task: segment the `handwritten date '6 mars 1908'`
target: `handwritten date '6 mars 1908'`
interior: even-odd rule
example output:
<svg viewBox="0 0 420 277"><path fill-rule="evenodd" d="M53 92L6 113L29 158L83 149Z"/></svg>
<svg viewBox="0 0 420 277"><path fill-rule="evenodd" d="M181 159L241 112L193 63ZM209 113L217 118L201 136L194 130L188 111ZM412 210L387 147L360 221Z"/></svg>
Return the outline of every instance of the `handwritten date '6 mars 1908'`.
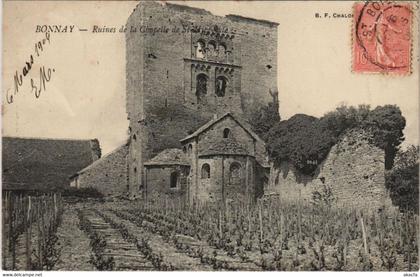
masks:
<svg viewBox="0 0 420 277"><path fill-rule="evenodd" d="M7 103L10 104L14 102L14 98L18 95L20 89L23 85L27 75L32 71L37 57L40 57L45 50L47 45L51 43L50 33L45 33L45 37L34 44L34 52L30 55L28 60L25 63L21 70L16 70L14 76L13 88L7 90L6 97ZM47 67L43 65L39 67L39 75L36 77L30 79L30 92L37 98L39 98L42 92L46 90L47 84L51 79L52 75L56 69Z"/></svg>

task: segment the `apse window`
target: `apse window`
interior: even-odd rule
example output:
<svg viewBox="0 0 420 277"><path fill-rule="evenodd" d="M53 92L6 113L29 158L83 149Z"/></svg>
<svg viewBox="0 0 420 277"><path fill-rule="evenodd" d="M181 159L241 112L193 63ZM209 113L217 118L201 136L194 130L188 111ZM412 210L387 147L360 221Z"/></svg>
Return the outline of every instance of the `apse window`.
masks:
<svg viewBox="0 0 420 277"><path fill-rule="evenodd" d="M178 178L179 176L177 172L172 172L170 178L170 188L176 188L178 183Z"/></svg>
<svg viewBox="0 0 420 277"><path fill-rule="evenodd" d="M229 128L225 128L223 131L223 138L229 138L230 136L230 129Z"/></svg>
<svg viewBox="0 0 420 277"><path fill-rule="evenodd" d="M199 41L197 42L196 51L196 58L202 59L206 56L204 56L204 51L205 45L203 41Z"/></svg>
<svg viewBox="0 0 420 277"><path fill-rule="evenodd" d="M216 80L216 95L219 97L224 97L225 95L227 84L227 79L225 77L221 76L218 76Z"/></svg>
<svg viewBox="0 0 420 277"><path fill-rule="evenodd" d="M207 93L207 87L208 79L207 75L203 74L198 74L196 80L196 90L197 102L200 103L202 102L204 98Z"/></svg>
<svg viewBox="0 0 420 277"><path fill-rule="evenodd" d="M210 41L208 44L208 53L207 58L213 58L217 56L216 43L214 41Z"/></svg>
<svg viewBox="0 0 420 277"><path fill-rule="evenodd" d="M203 165L201 171L201 179L209 179L210 177L210 165L206 163L204 164Z"/></svg>
<svg viewBox="0 0 420 277"><path fill-rule="evenodd" d="M226 56L226 46L222 44L220 44L218 50L218 55L221 60L224 60Z"/></svg>
<svg viewBox="0 0 420 277"><path fill-rule="evenodd" d="M233 178L240 178L241 176L241 165L239 163L235 162L231 164L230 169L230 177Z"/></svg>

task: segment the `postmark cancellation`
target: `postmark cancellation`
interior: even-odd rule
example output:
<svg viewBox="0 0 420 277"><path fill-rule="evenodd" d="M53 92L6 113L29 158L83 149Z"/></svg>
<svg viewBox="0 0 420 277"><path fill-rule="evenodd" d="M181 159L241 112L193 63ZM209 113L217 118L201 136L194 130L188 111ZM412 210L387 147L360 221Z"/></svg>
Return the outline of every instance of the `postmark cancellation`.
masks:
<svg viewBox="0 0 420 277"><path fill-rule="evenodd" d="M385 1L377 1L373 2L361 2L355 3L354 8L353 49L353 72L360 73L379 73L388 74L407 75L411 73L412 25L412 10L410 4L406 3Z"/></svg>

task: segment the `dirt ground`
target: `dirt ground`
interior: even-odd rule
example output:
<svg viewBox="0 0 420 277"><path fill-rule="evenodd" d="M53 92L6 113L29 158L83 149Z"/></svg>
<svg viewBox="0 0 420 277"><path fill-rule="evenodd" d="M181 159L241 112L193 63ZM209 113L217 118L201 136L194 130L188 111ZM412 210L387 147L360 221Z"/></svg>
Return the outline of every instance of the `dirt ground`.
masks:
<svg viewBox="0 0 420 277"><path fill-rule="evenodd" d="M199 239L180 233L174 232L168 235L162 234L162 227L165 223L154 219L134 221L133 216L128 210L136 210L136 203L122 200L107 202L89 201L65 204L62 224L57 231L58 241L55 246L59 249L59 258L52 270L133 270L137 271L158 270L206 271L219 270L257 271L266 270L316 270L312 264L319 259L309 250L299 253L293 241L289 242L289 249L282 252L281 266L276 268L268 266L267 261L274 261L273 253L262 253L257 250L247 251L245 259L237 254L233 254L209 244L206 238ZM361 240L355 240L350 243L346 258L346 265L339 270L364 270L359 254L364 244ZM324 252L326 268L320 270L334 270L336 259L334 255L335 247L326 247ZM378 271L386 270L379 257L378 249L371 246L371 260L372 264L369 270ZM401 255L396 255L395 270L407 270L407 265ZM82 230L80 218L84 218L84 222L90 226L88 231ZM418 264L412 264L412 270L418 269Z"/></svg>

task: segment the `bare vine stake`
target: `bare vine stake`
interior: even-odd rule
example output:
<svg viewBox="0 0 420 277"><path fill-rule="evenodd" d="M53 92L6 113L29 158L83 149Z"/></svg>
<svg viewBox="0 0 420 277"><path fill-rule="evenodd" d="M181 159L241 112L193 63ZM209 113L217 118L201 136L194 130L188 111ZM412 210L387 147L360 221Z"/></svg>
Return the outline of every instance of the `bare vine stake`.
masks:
<svg viewBox="0 0 420 277"><path fill-rule="evenodd" d="M411 271L411 241L410 234L409 217L408 219L409 214L407 214L405 215L406 221L406 225L407 239L407 249L408 267L408 271Z"/></svg>
<svg viewBox="0 0 420 277"><path fill-rule="evenodd" d="M366 233L364 224L363 217L364 216L360 215L360 221L361 225L362 233L364 248L365 253L368 258L368 249L366 237Z"/></svg>
<svg viewBox="0 0 420 277"><path fill-rule="evenodd" d="M31 219L30 215L31 213L31 198L32 197L28 196L28 200L27 213L25 217L25 221L26 239L26 260L27 264L26 265L26 269L29 270L31 269L31 250L30 241L31 235L30 237Z"/></svg>
<svg viewBox="0 0 420 277"><path fill-rule="evenodd" d="M344 245L344 268L347 264L347 239L349 234L348 227L348 222L346 219L345 224L345 228Z"/></svg>
<svg viewBox="0 0 420 277"><path fill-rule="evenodd" d="M301 205L300 207L301 202L299 200L298 207L298 229L299 227L298 234L298 246L300 246L301 240L301 224L302 218L301 209Z"/></svg>
<svg viewBox="0 0 420 277"><path fill-rule="evenodd" d="M261 201L258 206L259 206L259 215L260 231L260 239L262 242L263 238L263 225L262 212L262 208Z"/></svg>
<svg viewBox="0 0 420 277"><path fill-rule="evenodd" d="M165 217L167 214L167 195L165 195L165 210L164 208L165 212Z"/></svg>
<svg viewBox="0 0 420 277"><path fill-rule="evenodd" d="M22 195L20 195L17 200L18 200L18 212L17 216L18 222L17 220L18 224L21 220L22 218L22 224L23 222L23 218L21 217L21 213L22 214L24 209L23 206L23 199Z"/></svg>
<svg viewBox="0 0 420 277"><path fill-rule="evenodd" d="M57 200L56 196L57 196L54 192L53 200L54 198L54 221L56 220L57 212Z"/></svg>
<svg viewBox="0 0 420 277"><path fill-rule="evenodd" d="M225 206L225 219L226 223L229 222L230 214L229 216L230 209L229 211L229 206L228 202Z"/></svg>
<svg viewBox="0 0 420 277"><path fill-rule="evenodd" d="M2 223L4 224L4 226L2 234L3 234L5 239L2 242L2 247L6 248L5 249L2 253L2 257L3 269L7 269L6 257L6 253L8 257L9 238L9 234L5 232L6 222L8 225L6 226L10 226L9 214L8 197L8 192L6 192L4 197L5 197L4 201L5 201L4 205L2 208L4 207L5 209L4 211Z"/></svg>
<svg viewBox="0 0 420 277"><path fill-rule="evenodd" d="M45 199L45 195L42 195L40 206L40 210L41 226L41 234L40 239L41 243L40 256L40 266L42 270L44 262L43 258L43 254L45 246L44 241L45 243L45 220L44 215L46 211L46 209L44 209L45 203L46 205Z"/></svg>
<svg viewBox="0 0 420 277"><path fill-rule="evenodd" d="M15 200L16 198L12 196L10 200L10 221L9 232L10 244L12 253L12 268L14 271L15 267L16 259L15 245L13 236L14 232L15 218Z"/></svg>
<svg viewBox="0 0 420 277"><path fill-rule="evenodd" d="M222 217L221 210L219 210L219 229L220 239L222 236Z"/></svg>
<svg viewBox="0 0 420 277"><path fill-rule="evenodd" d="M284 234L283 229L284 222L283 215L284 214L280 213L280 229L279 227L280 231L280 236L282 244L283 244L284 238L283 239Z"/></svg>
<svg viewBox="0 0 420 277"><path fill-rule="evenodd" d="M250 210L248 206L248 211L247 215L248 219L248 230L251 234L251 223L250 214Z"/></svg>
<svg viewBox="0 0 420 277"><path fill-rule="evenodd" d="M40 210L39 203L40 205L39 200L38 198L38 204L36 207L37 226L38 236L38 268L41 269L41 262L42 258L41 251L41 228L40 223L41 225L40 215L39 208Z"/></svg>
<svg viewBox="0 0 420 277"><path fill-rule="evenodd" d="M7 195L5 192L4 196L2 194L2 202L3 206L2 207L2 268L5 269L6 269L5 258L5 248L6 248L5 244L6 240L5 231L5 216L7 213L7 206L3 204L3 200L3 196L4 197L7 197Z"/></svg>

